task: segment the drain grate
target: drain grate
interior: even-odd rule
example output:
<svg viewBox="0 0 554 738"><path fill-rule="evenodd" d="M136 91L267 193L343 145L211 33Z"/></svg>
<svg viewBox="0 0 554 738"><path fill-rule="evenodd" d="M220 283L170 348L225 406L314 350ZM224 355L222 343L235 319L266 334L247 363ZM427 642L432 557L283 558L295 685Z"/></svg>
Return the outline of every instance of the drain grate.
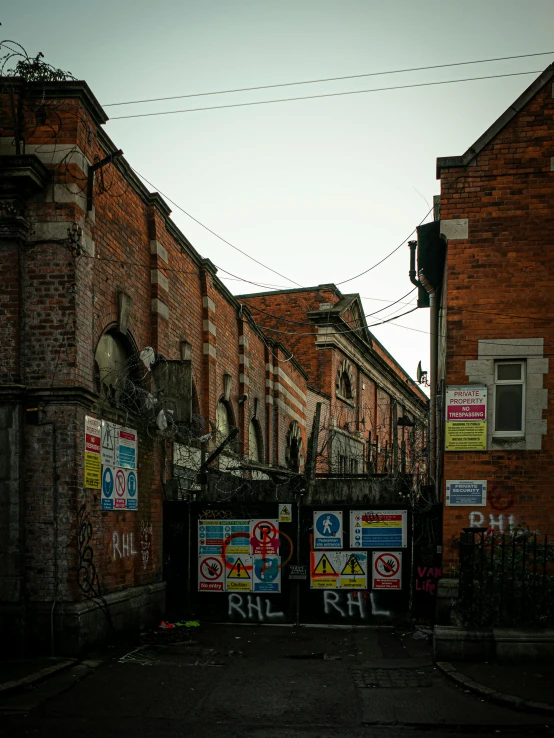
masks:
<svg viewBox="0 0 554 738"><path fill-rule="evenodd" d="M352 675L356 686L360 688L412 688L431 687L431 680L428 674L421 670L405 668L376 668L372 669L357 669L352 671Z"/></svg>

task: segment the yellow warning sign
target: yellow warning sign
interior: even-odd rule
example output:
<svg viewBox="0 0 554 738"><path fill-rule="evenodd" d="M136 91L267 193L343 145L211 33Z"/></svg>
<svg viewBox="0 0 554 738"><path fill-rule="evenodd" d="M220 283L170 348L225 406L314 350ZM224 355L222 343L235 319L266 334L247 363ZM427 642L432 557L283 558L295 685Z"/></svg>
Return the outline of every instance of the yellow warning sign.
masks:
<svg viewBox="0 0 554 738"><path fill-rule="evenodd" d="M85 452L84 457L84 488L101 489L101 458L100 454Z"/></svg>
<svg viewBox="0 0 554 738"><path fill-rule="evenodd" d="M226 583L225 587L226 591L233 591L250 592L252 589L252 579L251 575L252 567L252 560L251 556L245 555L235 557L227 557L226 562Z"/></svg>
<svg viewBox="0 0 554 738"><path fill-rule="evenodd" d="M353 576L364 576L366 572L364 572L356 555L352 554L348 560L346 564L341 573L342 575Z"/></svg>
<svg viewBox="0 0 554 738"><path fill-rule="evenodd" d="M227 579L250 579L250 575L240 557L236 561L227 575Z"/></svg>
<svg viewBox="0 0 554 738"><path fill-rule="evenodd" d="M327 555L324 554L321 558L316 566L313 570L312 575L319 575L323 576L336 575L336 572L328 558Z"/></svg>
<svg viewBox="0 0 554 738"><path fill-rule="evenodd" d="M278 518L279 522L288 523L292 522L291 508L289 504L279 504L279 514Z"/></svg>

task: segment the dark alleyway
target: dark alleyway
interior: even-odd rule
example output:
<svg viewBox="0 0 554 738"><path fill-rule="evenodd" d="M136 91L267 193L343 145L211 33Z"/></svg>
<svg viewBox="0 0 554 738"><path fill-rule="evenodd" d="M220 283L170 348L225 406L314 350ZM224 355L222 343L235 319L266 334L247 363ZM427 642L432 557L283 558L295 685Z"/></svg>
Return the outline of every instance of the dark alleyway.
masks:
<svg viewBox="0 0 554 738"><path fill-rule="evenodd" d="M194 632L195 642L183 642L178 631L168 631L124 649L113 649L25 691L11 693L0 700L0 732L12 736L58 736L62 738L129 736L259 737L352 738L360 736L392 738L415 729L418 736L502 734L519 735L550 732L545 717L517 712L485 702L453 686L432 664L429 643L390 629L343 629L230 626L213 626Z"/></svg>

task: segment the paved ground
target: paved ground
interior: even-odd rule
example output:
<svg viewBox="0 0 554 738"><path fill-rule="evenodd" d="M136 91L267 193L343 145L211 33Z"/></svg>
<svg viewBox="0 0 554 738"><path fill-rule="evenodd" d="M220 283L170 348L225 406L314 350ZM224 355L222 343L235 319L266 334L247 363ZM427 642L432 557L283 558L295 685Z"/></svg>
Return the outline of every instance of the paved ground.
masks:
<svg viewBox="0 0 554 738"><path fill-rule="evenodd" d="M211 626L194 633L197 643L173 642L182 635L172 632L134 645L70 668L31 688L0 697L0 734L12 736L55 736L59 738L110 738L114 736L221 738L317 738L393 738L410 734L421 736L529 735L554 733L545 724L546 718L487 703L458 688L432 665L429 644L387 629L341 629L229 626Z"/></svg>

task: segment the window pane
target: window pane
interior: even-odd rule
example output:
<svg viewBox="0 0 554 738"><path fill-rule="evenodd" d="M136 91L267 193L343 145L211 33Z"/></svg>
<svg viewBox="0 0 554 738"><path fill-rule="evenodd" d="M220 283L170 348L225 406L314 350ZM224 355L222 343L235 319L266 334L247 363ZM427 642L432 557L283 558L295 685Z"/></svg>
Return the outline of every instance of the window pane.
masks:
<svg viewBox="0 0 554 738"><path fill-rule="evenodd" d="M522 431L522 411L523 385L496 385L495 431Z"/></svg>
<svg viewBox="0 0 554 738"><path fill-rule="evenodd" d="M497 376L498 380L521 380L521 372L522 368L521 364L498 364L497 369L498 373Z"/></svg>

